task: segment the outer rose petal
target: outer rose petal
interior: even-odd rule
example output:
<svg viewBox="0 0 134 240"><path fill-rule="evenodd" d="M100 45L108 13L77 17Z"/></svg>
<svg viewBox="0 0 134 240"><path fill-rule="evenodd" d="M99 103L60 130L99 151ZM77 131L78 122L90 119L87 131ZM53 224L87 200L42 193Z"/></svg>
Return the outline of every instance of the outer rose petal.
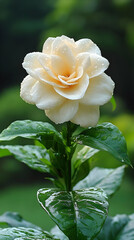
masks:
<svg viewBox="0 0 134 240"><path fill-rule="evenodd" d="M81 104L80 103L79 108L76 114L70 121L76 124L78 124L83 127L89 127L87 126L94 127L97 123L100 115L99 112L99 106L89 106Z"/></svg>
<svg viewBox="0 0 134 240"><path fill-rule="evenodd" d="M91 79L87 90L84 96L80 101L81 103L89 105L102 105L109 101L111 99L113 92L114 87L114 83L110 77L104 73L100 75Z"/></svg>
<svg viewBox="0 0 134 240"><path fill-rule="evenodd" d="M84 95L88 87L89 83L89 78L87 74L85 74L80 80L79 78L78 84L71 86L67 87L69 88L64 88L54 87L55 91L62 96L68 99L73 100L77 100L83 98Z"/></svg>
<svg viewBox="0 0 134 240"><path fill-rule="evenodd" d="M56 38L49 37L45 42L43 46L43 48L42 52L46 54L51 54L52 46L52 44L55 39Z"/></svg>
<svg viewBox="0 0 134 240"><path fill-rule="evenodd" d="M36 73L36 69L38 69L42 68L42 67L38 60L38 57L44 53L36 52L32 52L34 53L30 53L25 56L24 61L22 64L23 68L26 70L29 75L36 79L37 79Z"/></svg>
<svg viewBox="0 0 134 240"><path fill-rule="evenodd" d="M44 71L46 71L51 77L56 78L50 68L50 59L49 55L47 55L43 53L38 52L35 52L27 54L22 65L29 75L38 80L39 80L38 73L38 71L44 69Z"/></svg>
<svg viewBox="0 0 134 240"><path fill-rule="evenodd" d="M73 53L74 57L77 53L77 51L75 50L77 50L75 42L73 38L70 38L64 35L62 35L61 38L64 43L67 44Z"/></svg>
<svg viewBox="0 0 134 240"><path fill-rule="evenodd" d="M53 87L47 84L37 81L36 83L31 90L31 94L33 102L35 102L36 106L39 108L44 110L53 108L58 106L64 102L64 98L63 98L58 94L54 91Z"/></svg>
<svg viewBox="0 0 134 240"><path fill-rule="evenodd" d="M32 99L31 94L31 90L34 85L36 82L37 81L30 76L28 74L24 79L21 84L20 95L22 99L26 102L30 104L34 104L35 103Z"/></svg>
<svg viewBox="0 0 134 240"><path fill-rule="evenodd" d="M75 47L75 42L73 38L70 38L64 35L63 34L60 38L67 44L69 44L71 46Z"/></svg>
<svg viewBox="0 0 134 240"><path fill-rule="evenodd" d="M97 45L93 43L90 39L81 39L77 41L76 40L77 52L77 53L86 52L90 53L91 54L96 54L101 55L101 52Z"/></svg>
<svg viewBox="0 0 134 240"><path fill-rule="evenodd" d="M90 78L92 78L99 75L105 71L108 67L109 63L107 59L101 56L94 54L90 54L90 64L87 70L88 71L86 71Z"/></svg>
<svg viewBox="0 0 134 240"><path fill-rule="evenodd" d="M45 112L48 117L49 118L54 122L57 124L59 123L63 123L70 120L72 118L73 118L76 113L78 109L78 105L79 105L77 101L70 101L66 100L62 105L53 109L47 110Z"/></svg>

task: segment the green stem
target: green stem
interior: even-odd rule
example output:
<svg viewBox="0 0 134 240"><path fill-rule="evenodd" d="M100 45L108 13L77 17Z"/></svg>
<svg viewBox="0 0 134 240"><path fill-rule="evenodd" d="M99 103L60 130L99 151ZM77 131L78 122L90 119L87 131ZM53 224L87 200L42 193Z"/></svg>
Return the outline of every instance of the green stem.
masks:
<svg viewBox="0 0 134 240"><path fill-rule="evenodd" d="M66 185L66 189L68 192L72 190L71 181L71 158L70 153L69 151L67 156L66 163L66 180L65 178ZM69 122L67 122L67 146L70 147L71 145L71 123Z"/></svg>
<svg viewBox="0 0 134 240"><path fill-rule="evenodd" d="M72 190L71 183L71 160L69 159L67 159L67 166L66 177L65 182L66 180L66 189L68 192Z"/></svg>

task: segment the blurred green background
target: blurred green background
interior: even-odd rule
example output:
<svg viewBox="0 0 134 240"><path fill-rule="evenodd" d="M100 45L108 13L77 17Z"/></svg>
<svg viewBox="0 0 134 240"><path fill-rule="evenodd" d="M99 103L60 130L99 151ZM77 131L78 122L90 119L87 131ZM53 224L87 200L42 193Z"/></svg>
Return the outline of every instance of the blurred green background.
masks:
<svg viewBox="0 0 134 240"><path fill-rule="evenodd" d="M25 0L21 1L15 0L0 0L0 29L1 33L0 44L1 49L0 68L0 77L1 81L0 92L0 131L7 127L12 121L26 119L48 121L43 111L39 110L34 106L27 104L20 99L19 92L20 84L26 74L22 66L23 58L27 53L35 51L41 51L43 42L49 37L59 36L64 34L77 40L81 38L90 38L100 47L103 56L109 60L110 66L106 73L111 76L116 85L115 92L115 96L117 103L117 109L112 113L112 107L110 103L101 108L101 117L100 122L107 121L114 123L123 133L126 139L130 158L134 165L134 93L134 70L133 66L134 52L134 13L133 15L134 4L133 0L59 0ZM10 157L1 159L0 164L0 214L7 210L20 212L26 219L43 227L48 230L53 224L38 204L36 198L36 190L49 184L45 181L43 175L29 169L29 168ZM117 213L129 213L134 212L134 174L133 169L127 168L126 175L122 187L111 201L110 212L111 216ZM115 167L119 165L117 161L106 155L103 159L96 161L95 165L106 167ZM17 144L25 144L25 141L18 139Z"/></svg>

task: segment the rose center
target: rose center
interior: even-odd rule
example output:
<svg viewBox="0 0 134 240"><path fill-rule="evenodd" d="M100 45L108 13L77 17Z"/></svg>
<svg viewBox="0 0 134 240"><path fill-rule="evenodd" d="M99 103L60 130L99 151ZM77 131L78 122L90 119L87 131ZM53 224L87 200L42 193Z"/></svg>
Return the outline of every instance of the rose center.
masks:
<svg viewBox="0 0 134 240"><path fill-rule="evenodd" d="M68 73L64 73L66 74L59 76L64 80L66 81L70 80L75 77L76 73L74 72L70 74L69 71Z"/></svg>
<svg viewBox="0 0 134 240"><path fill-rule="evenodd" d="M66 73L64 76L64 77L69 78L70 77L70 73Z"/></svg>

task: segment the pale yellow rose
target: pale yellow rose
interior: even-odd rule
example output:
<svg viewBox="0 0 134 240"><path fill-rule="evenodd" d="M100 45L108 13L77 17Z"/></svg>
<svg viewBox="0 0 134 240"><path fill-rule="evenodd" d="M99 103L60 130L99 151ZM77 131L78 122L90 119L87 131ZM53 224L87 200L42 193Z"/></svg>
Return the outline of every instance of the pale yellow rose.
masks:
<svg viewBox="0 0 134 240"><path fill-rule="evenodd" d="M45 110L46 115L55 123L62 123L68 121L78 124L84 127L90 126L94 126L97 124L99 117L99 106L104 104L110 100L112 96L114 87L114 83L109 76L104 73L110 63L103 57L101 55L100 49L89 39L81 39L75 42L75 40L62 35L61 37L49 38L45 41L42 52L35 52L27 54L24 60L23 65L28 74L24 79L21 85L21 96L27 103L35 104L39 108Z"/></svg>

